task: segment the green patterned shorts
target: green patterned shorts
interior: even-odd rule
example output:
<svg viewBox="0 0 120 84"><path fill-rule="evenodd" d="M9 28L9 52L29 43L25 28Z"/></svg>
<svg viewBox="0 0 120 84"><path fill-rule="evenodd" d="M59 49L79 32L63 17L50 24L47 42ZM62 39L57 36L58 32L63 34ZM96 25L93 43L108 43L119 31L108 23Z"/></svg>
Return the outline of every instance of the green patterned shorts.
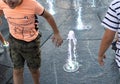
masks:
<svg viewBox="0 0 120 84"><path fill-rule="evenodd" d="M21 40L16 39L10 35L9 34L9 39L8 39L10 46L9 48L10 52L10 56L12 60L14 68L17 69L23 68L26 61L28 67L32 69L38 69L40 67L41 61L41 57L40 53L41 55L40 48L40 39L41 35L39 34L37 38L34 40L30 42L26 42Z"/></svg>

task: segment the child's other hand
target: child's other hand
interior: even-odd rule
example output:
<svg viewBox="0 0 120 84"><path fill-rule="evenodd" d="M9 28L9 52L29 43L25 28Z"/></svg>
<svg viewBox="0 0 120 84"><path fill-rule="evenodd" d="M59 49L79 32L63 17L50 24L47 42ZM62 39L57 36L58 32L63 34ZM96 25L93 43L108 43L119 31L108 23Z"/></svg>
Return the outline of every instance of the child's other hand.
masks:
<svg viewBox="0 0 120 84"><path fill-rule="evenodd" d="M102 55L104 56L98 56L98 61L101 66L105 65L104 64L104 60L106 57L106 55Z"/></svg>
<svg viewBox="0 0 120 84"><path fill-rule="evenodd" d="M3 46L6 47L10 46L9 45L9 42L5 41L4 42Z"/></svg>
<svg viewBox="0 0 120 84"><path fill-rule="evenodd" d="M63 40L61 36L59 35L61 34L54 34L52 38L52 42L56 44L55 45L58 47L62 45L61 44L63 43Z"/></svg>

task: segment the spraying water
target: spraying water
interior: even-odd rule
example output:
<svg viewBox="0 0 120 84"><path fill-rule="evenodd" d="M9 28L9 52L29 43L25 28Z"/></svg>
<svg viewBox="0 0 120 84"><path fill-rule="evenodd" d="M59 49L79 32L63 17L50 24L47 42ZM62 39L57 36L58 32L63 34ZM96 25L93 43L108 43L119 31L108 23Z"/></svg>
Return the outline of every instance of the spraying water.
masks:
<svg viewBox="0 0 120 84"><path fill-rule="evenodd" d="M89 25L83 25L82 18L82 7L79 7L78 12L77 22L77 26L76 29L79 30L87 30L91 29L91 26Z"/></svg>
<svg viewBox="0 0 120 84"><path fill-rule="evenodd" d="M96 7L95 4L95 0L92 0L92 4L91 7Z"/></svg>
<svg viewBox="0 0 120 84"><path fill-rule="evenodd" d="M73 0L73 4L74 4L75 11L78 11L78 9L81 5L81 0Z"/></svg>
<svg viewBox="0 0 120 84"><path fill-rule="evenodd" d="M47 2L49 6L49 11L53 16L55 13L55 11L53 9L55 8L53 7L54 1L52 0L47 0Z"/></svg>
<svg viewBox="0 0 120 84"><path fill-rule="evenodd" d="M77 30L84 30L82 21L81 17L82 7L79 7L78 12L77 25Z"/></svg>
<svg viewBox="0 0 120 84"><path fill-rule="evenodd" d="M78 70L79 68L79 64L76 59L77 58L76 54L76 50L77 40L75 37L74 31L70 30L68 34L68 39L67 37L68 43L68 58L66 63L63 67L63 69L67 72L74 72Z"/></svg>

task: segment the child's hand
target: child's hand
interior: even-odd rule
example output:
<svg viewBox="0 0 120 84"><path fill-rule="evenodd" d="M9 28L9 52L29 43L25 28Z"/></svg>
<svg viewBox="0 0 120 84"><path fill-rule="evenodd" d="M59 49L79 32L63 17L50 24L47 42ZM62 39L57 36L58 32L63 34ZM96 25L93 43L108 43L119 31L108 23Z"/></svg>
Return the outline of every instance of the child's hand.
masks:
<svg viewBox="0 0 120 84"><path fill-rule="evenodd" d="M61 44L63 43L63 41L62 37L58 34L54 34L54 36L52 38L52 42L56 44L55 45L58 47L62 45Z"/></svg>
<svg viewBox="0 0 120 84"><path fill-rule="evenodd" d="M6 47L10 46L9 45L9 42L5 41L4 42L3 46Z"/></svg>
<svg viewBox="0 0 120 84"><path fill-rule="evenodd" d="M105 65L104 64L104 60L106 57L106 55L102 55L104 56L98 56L98 61L101 66Z"/></svg>

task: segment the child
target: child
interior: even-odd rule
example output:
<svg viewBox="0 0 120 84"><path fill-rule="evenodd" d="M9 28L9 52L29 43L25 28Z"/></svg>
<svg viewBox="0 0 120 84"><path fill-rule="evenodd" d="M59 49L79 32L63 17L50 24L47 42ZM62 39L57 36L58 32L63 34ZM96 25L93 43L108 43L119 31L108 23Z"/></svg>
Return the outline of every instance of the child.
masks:
<svg viewBox="0 0 120 84"><path fill-rule="evenodd" d="M13 78L14 84L23 84L23 78L24 64L26 60L27 66L28 66L33 78L34 84L40 84L40 80L39 82L40 76L40 70L39 72L40 64L40 59L41 61L40 53L41 55L40 48L40 37L41 37L37 27L35 24L37 24L37 22L35 22L35 15L38 15L43 17L49 24L53 30L53 35L52 40L55 44L55 45L59 47L62 44L63 40L64 39L62 39L56 24L52 15L48 12L47 11L42 5L35 0L0 0L0 11L3 11L9 25L9 32L10 30L9 40L10 56L13 62L14 67L13 72Z"/></svg>
<svg viewBox="0 0 120 84"><path fill-rule="evenodd" d="M104 60L106 57L105 53L110 46L113 41L116 35L117 37L117 43L114 45L116 46L115 51L116 51L115 54L115 60L118 66L118 67L120 71L120 31L119 27L120 29L120 23L119 25L120 19L120 15L119 17L120 11L120 6L119 8L120 4L120 0L113 0L111 4L110 5L105 17L102 22L102 24L106 29L106 31L105 31L101 42L99 51L98 56L98 61L101 66L104 65Z"/></svg>

